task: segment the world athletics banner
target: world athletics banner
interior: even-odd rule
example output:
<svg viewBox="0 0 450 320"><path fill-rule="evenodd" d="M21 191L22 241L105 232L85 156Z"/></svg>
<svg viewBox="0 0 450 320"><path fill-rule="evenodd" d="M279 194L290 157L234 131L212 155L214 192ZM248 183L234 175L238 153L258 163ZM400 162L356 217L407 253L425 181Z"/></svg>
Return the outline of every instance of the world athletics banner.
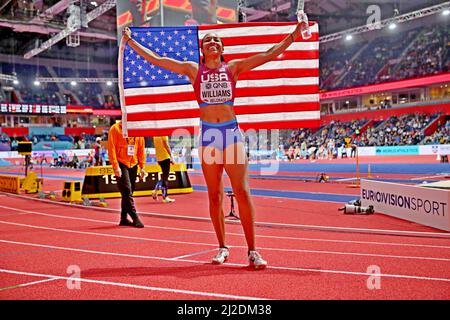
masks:
<svg viewBox="0 0 450 320"><path fill-rule="evenodd" d="M377 156L380 155L419 155L419 146L417 145L413 145L411 146L388 146L376 147L375 151Z"/></svg>

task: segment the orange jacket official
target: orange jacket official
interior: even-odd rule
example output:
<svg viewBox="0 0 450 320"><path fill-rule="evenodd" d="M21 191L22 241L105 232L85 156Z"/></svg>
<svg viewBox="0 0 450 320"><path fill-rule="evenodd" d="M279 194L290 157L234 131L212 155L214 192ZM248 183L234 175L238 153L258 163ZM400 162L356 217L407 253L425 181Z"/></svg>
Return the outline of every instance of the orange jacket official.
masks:
<svg viewBox="0 0 450 320"><path fill-rule="evenodd" d="M111 126L109 131L107 148L110 163L115 170L119 166L118 162L119 162L125 165L129 168L134 167L137 163L141 169L144 168L146 160L145 145L145 141L143 137L135 137L123 138L122 131L122 123L121 121ZM128 155L128 145L134 145L134 155Z"/></svg>

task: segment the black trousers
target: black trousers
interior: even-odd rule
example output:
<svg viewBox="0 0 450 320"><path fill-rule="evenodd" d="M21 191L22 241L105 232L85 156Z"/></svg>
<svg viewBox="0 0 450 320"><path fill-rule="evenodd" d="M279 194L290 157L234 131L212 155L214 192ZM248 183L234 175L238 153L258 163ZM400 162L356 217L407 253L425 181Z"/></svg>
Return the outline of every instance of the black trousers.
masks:
<svg viewBox="0 0 450 320"><path fill-rule="evenodd" d="M130 168L123 164L119 162L119 166L122 172L122 176L120 178L116 178L118 188L121 194L121 220L127 219L127 215L128 213L133 220L137 218L137 215L132 194L134 193L138 167L136 164L134 167Z"/></svg>
<svg viewBox="0 0 450 320"><path fill-rule="evenodd" d="M186 156L186 168L188 169L192 169L193 167L192 161L192 157L190 156Z"/></svg>
<svg viewBox="0 0 450 320"><path fill-rule="evenodd" d="M162 171L161 182L161 186L167 188L168 188L168 179L170 171L170 163L171 165L170 159L164 159L166 160L160 161L158 162L159 166L160 166Z"/></svg>

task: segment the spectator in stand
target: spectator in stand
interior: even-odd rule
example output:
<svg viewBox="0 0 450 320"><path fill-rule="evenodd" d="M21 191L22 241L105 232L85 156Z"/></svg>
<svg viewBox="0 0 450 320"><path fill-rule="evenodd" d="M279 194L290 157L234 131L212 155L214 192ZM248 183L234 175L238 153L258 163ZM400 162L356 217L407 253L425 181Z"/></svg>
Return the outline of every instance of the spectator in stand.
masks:
<svg viewBox="0 0 450 320"><path fill-rule="evenodd" d="M333 159L333 153L335 148L335 144L334 139L329 139L327 145L327 150L328 158L329 160Z"/></svg>
<svg viewBox="0 0 450 320"><path fill-rule="evenodd" d="M87 157L81 161L81 162L79 167L83 169L86 168L87 168L93 165L94 159L93 152L89 152Z"/></svg>
<svg viewBox="0 0 450 320"><path fill-rule="evenodd" d="M101 155L102 151L101 138L99 137L97 137L94 144L94 166L100 166L103 164Z"/></svg>
<svg viewBox="0 0 450 320"><path fill-rule="evenodd" d="M307 149L307 145L305 140L303 140L300 147L301 151L301 158L303 159L307 159L308 154Z"/></svg>
<svg viewBox="0 0 450 320"><path fill-rule="evenodd" d="M434 133L430 136L425 138L424 140L424 144L450 144L450 120L448 121L447 121L445 125L440 125Z"/></svg>
<svg viewBox="0 0 450 320"><path fill-rule="evenodd" d="M59 156L56 161L55 166L58 167L63 167L64 165L64 161L62 156Z"/></svg>
<svg viewBox="0 0 450 320"><path fill-rule="evenodd" d="M294 159L294 150L293 146L290 146L287 153L288 160L291 161Z"/></svg>
<svg viewBox="0 0 450 320"><path fill-rule="evenodd" d="M357 145L354 143L352 143L350 144L351 148L351 153L350 157L352 158L356 157L357 153Z"/></svg>
<svg viewBox="0 0 450 320"><path fill-rule="evenodd" d="M86 145L86 143L84 137L82 137L78 142L78 148L81 149L85 149Z"/></svg>
<svg viewBox="0 0 450 320"><path fill-rule="evenodd" d="M56 150L55 148L52 153L53 163L54 166L56 166L58 161L59 156L57 151Z"/></svg>
<svg viewBox="0 0 450 320"><path fill-rule="evenodd" d="M294 159L300 159L301 157L301 150L299 145L297 144L294 151Z"/></svg>
<svg viewBox="0 0 450 320"><path fill-rule="evenodd" d="M74 154L72 160L66 165L71 168L77 169L79 165L79 159L75 153Z"/></svg>
<svg viewBox="0 0 450 320"><path fill-rule="evenodd" d="M343 157L347 158L347 148L345 148L345 144L341 144L341 148L340 146L341 152L341 158L345 158Z"/></svg>
<svg viewBox="0 0 450 320"><path fill-rule="evenodd" d="M11 151L17 151L18 147L18 142L14 137L13 140L11 142Z"/></svg>
<svg viewBox="0 0 450 320"><path fill-rule="evenodd" d="M189 145L188 145L186 149L185 157L186 161L186 165L187 171L192 171L193 169L192 159L192 155L193 147Z"/></svg>

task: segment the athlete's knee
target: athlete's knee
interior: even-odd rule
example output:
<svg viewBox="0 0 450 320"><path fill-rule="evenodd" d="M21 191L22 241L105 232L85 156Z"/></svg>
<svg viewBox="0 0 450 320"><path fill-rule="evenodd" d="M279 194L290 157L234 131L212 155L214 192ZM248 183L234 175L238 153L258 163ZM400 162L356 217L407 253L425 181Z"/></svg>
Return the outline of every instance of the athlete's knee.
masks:
<svg viewBox="0 0 450 320"><path fill-rule="evenodd" d="M244 186L239 186L241 187L233 188L233 192L234 192L236 198L239 199L245 200L250 198L250 190Z"/></svg>
<svg viewBox="0 0 450 320"><path fill-rule="evenodd" d="M223 199L223 195L221 191L219 190L214 190L209 192L209 199L210 203L214 205L218 205L222 204Z"/></svg>

